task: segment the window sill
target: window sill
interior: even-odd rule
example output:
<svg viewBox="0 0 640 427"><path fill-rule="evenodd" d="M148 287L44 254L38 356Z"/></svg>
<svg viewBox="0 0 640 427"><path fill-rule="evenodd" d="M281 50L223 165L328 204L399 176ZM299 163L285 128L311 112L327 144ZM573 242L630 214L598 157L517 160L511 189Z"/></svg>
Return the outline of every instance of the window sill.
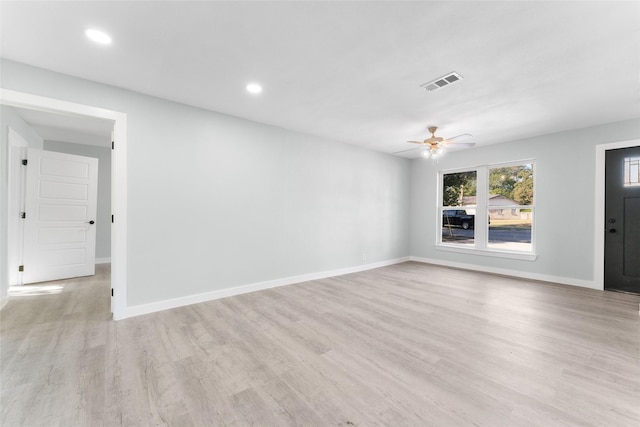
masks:
<svg viewBox="0 0 640 427"><path fill-rule="evenodd" d="M519 260L534 261L537 259L537 254L525 252L515 252L486 249L481 249L462 247L456 245L436 244L435 247L436 250L466 254L492 257L499 258L515 259Z"/></svg>

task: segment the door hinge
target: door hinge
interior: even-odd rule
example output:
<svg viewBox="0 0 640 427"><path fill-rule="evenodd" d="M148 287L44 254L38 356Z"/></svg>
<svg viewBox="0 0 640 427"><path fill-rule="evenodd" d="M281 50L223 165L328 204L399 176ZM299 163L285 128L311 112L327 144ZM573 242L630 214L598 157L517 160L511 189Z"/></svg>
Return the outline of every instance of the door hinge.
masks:
<svg viewBox="0 0 640 427"><path fill-rule="evenodd" d="M114 141L112 141L112 151L114 148Z"/></svg>
<svg viewBox="0 0 640 427"><path fill-rule="evenodd" d="M26 159L22 159L21 162L22 165L26 166L28 164L28 160Z"/></svg>
<svg viewBox="0 0 640 427"><path fill-rule="evenodd" d="M19 272L23 272L24 270L24 265L19 265L19 269L18 267Z"/></svg>
<svg viewBox="0 0 640 427"><path fill-rule="evenodd" d="M27 218L26 217L26 212L21 212L20 217L23 219Z"/></svg>
<svg viewBox="0 0 640 427"><path fill-rule="evenodd" d="M115 289L111 288L111 295L113 298L114 294L114 290Z"/></svg>

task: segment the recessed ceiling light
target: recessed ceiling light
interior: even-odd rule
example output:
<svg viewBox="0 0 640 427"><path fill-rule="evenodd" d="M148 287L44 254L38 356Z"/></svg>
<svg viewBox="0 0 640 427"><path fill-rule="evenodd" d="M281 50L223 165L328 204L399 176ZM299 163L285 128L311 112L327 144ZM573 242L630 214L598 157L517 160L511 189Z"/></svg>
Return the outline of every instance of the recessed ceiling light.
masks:
<svg viewBox="0 0 640 427"><path fill-rule="evenodd" d="M262 92L262 86L256 83L249 83L251 84L247 84L246 89L249 92L253 94L258 94Z"/></svg>
<svg viewBox="0 0 640 427"><path fill-rule="evenodd" d="M92 40L97 43L106 45L111 43L112 39L109 35L101 31L94 29L87 29L85 32L86 36L90 38Z"/></svg>

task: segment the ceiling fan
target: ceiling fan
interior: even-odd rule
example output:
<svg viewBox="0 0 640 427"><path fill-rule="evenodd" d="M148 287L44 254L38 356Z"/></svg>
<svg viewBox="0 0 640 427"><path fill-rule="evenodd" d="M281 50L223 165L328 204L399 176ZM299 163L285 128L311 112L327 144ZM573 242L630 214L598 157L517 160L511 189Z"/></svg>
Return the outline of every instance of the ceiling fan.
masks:
<svg viewBox="0 0 640 427"><path fill-rule="evenodd" d="M475 143L467 142L459 142L472 137L470 134L462 134L451 138L445 139L434 135L437 130L437 126L430 126L428 129L432 136L422 141L407 141L407 142L420 145L421 147L403 150L392 154L396 154L418 150L422 150L422 155L427 158L431 158L436 159L444 155L449 147L464 148L470 148L476 145Z"/></svg>

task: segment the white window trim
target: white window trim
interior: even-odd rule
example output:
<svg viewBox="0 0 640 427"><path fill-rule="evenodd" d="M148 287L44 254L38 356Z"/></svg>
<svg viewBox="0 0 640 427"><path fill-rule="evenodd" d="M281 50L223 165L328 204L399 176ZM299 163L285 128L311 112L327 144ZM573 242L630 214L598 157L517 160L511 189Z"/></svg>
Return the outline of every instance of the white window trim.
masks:
<svg viewBox="0 0 640 427"><path fill-rule="evenodd" d="M537 217L535 203L537 191L535 174L537 170L535 159L526 159L510 162L490 164L437 171L436 214L436 235L435 250L474 255L532 261L537 260L536 243L536 221ZM503 209L512 208L531 209L533 213L531 243L531 251L500 250L487 247L488 241L488 224L484 227L475 227L474 245L462 245L442 242L442 209L454 209L458 207L442 206L443 190L443 178L445 174L476 171L476 204L474 208L476 212L476 224L488 222L488 186L489 170L493 168L515 166L521 165L526 163L533 164L534 174L534 205L519 205L499 206Z"/></svg>
<svg viewBox="0 0 640 427"><path fill-rule="evenodd" d="M462 253L464 254L475 255L499 258L504 258L521 260L534 261L537 259L537 254L528 252L507 251L491 249L487 248L483 249L474 248L457 245L443 243L439 243L435 245L436 250L448 252Z"/></svg>

